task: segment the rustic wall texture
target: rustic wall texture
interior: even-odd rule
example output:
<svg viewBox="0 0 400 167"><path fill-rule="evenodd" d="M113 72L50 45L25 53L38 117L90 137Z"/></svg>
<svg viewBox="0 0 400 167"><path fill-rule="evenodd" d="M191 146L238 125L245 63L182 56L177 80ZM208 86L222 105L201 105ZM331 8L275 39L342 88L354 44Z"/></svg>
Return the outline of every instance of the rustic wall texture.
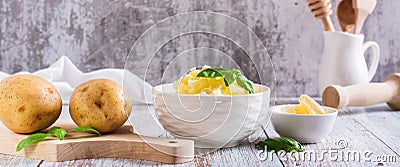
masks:
<svg viewBox="0 0 400 167"><path fill-rule="evenodd" d="M274 64L277 80L277 96L283 97L294 96L304 93L317 96L317 82L318 66L323 48L322 35L323 28L321 22L314 19L308 11L305 0L199 0L195 1L183 0L122 0L118 1L106 0L85 1L41 0L26 1L20 0L0 0L0 70L9 73L17 72L22 70L33 71L47 67L62 55L66 55L83 71L89 71L101 68L110 67L123 68L125 60L135 40L151 26L163 19L180 13L194 11L215 11L234 17L250 27L258 36L267 48ZM158 55L146 73L146 80L154 85L162 82L160 78L164 72L171 74L176 73L180 75L186 71L189 63L175 66L166 72L169 63L175 57L186 50L198 47L211 47L217 49L231 57L251 79L258 81L245 54L230 41L218 36L200 33L183 36L172 40L160 48ZM380 0L373 14L367 19L363 31L367 40L373 40L379 43L381 47L381 56L379 68L373 80L382 81L389 73L400 72L400 9L400 2L396 0ZM197 57L201 52L193 52L194 58L187 58L186 62L202 63L202 58ZM134 72L143 77L144 69L134 69ZM336 17L332 17L336 28L339 29ZM334 0L333 4L335 8L338 1ZM142 64L141 60L137 60L137 64Z"/></svg>

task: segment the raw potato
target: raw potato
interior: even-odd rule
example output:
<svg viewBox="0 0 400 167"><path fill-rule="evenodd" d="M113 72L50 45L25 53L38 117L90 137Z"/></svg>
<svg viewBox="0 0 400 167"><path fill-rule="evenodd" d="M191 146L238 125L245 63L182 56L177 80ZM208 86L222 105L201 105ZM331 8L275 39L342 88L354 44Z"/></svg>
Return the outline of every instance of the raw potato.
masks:
<svg viewBox="0 0 400 167"><path fill-rule="evenodd" d="M86 82L78 86L73 92L70 98L70 102L69 109L70 115L74 122L79 126L89 126L103 133L112 131L122 126L126 121L131 112L132 106L132 100L128 93L122 88L122 86L115 82L107 79L94 79Z"/></svg>
<svg viewBox="0 0 400 167"><path fill-rule="evenodd" d="M0 82L0 119L7 128L17 133L29 133L46 128L53 124L59 118L62 108L62 100L60 95L54 85L42 78L37 76L26 74L16 74L6 78Z"/></svg>

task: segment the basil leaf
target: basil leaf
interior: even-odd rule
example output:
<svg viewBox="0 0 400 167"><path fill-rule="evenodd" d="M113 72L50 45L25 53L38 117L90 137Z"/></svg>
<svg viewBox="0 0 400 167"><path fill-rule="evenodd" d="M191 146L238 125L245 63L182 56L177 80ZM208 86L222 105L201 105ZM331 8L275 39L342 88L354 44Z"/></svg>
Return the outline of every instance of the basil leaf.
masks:
<svg viewBox="0 0 400 167"><path fill-rule="evenodd" d="M235 69L229 70L221 68L213 68L217 71L222 75L223 75L225 84L227 87L232 84L235 80L235 79L237 76L238 75L234 72L232 71Z"/></svg>
<svg viewBox="0 0 400 167"><path fill-rule="evenodd" d="M248 94L254 94L254 88L252 82L248 80L248 79L243 76L238 76L240 77L236 77L236 81L239 86L243 88L247 91L250 93Z"/></svg>
<svg viewBox="0 0 400 167"><path fill-rule="evenodd" d="M220 77L224 77L224 82L227 87L232 83L234 82L234 78L235 78L230 71L222 68L208 68L203 70L196 76L199 77L213 78Z"/></svg>
<svg viewBox="0 0 400 167"><path fill-rule="evenodd" d="M47 133L49 135L54 136L61 140L64 140L65 136L67 133L67 131L59 127L55 126L51 128Z"/></svg>
<svg viewBox="0 0 400 167"><path fill-rule="evenodd" d="M255 145L256 148L260 150L266 149L265 148L266 145L268 151L274 150L277 151L283 150L287 152L293 151L302 152L304 151L301 144L295 140L291 138L272 138L261 141Z"/></svg>
<svg viewBox="0 0 400 167"><path fill-rule="evenodd" d="M33 134L24 139L17 145L16 150L17 152L21 150L25 147L33 143L38 142L45 139L45 138L50 135L43 133L35 133L37 134Z"/></svg>
<svg viewBox="0 0 400 167"><path fill-rule="evenodd" d="M218 77L222 77L223 75L216 70L212 68L208 68L203 70L196 76L199 77L214 78Z"/></svg>
<svg viewBox="0 0 400 167"><path fill-rule="evenodd" d="M69 132L81 132L90 131L95 133L99 135L100 136L101 136L100 132L99 132L96 130L90 127L86 126L82 126L68 131Z"/></svg>
<svg viewBox="0 0 400 167"><path fill-rule="evenodd" d="M46 133L48 134L43 133L39 133L33 134L22 140L21 141L17 146L16 149L17 152L21 150L30 144L43 140L48 136L52 136L56 137L61 140L64 140L65 136L68 132L80 132L89 131L97 133L100 137L101 133L96 130L90 127L86 126L79 127L71 130L67 131L59 127L55 126L54 126Z"/></svg>
<svg viewBox="0 0 400 167"><path fill-rule="evenodd" d="M201 71L200 72L197 76L198 77L214 78L219 77L224 77L224 82L227 87L233 83L235 81L237 82L239 86L245 89L249 94L253 94L254 92L254 90L253 83L244 76L242 74L239 70L235 69L229 70L222 68L208 68Z"/></svg>

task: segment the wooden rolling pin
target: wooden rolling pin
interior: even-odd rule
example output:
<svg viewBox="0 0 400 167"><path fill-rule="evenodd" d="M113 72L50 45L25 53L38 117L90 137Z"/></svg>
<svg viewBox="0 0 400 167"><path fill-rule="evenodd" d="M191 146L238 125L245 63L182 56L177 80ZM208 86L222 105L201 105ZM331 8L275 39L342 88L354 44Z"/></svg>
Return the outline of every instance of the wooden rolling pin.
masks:
<svg viewBox="0 0 400 167"><path fill-rule="evenodd" d="M309 8L310 8L312 13L313 13L315 18L320 19L321 19L322 22L326 31L333 32L335 31L334 27L331 20L329 16L330 15L332 14L332 9L331 11L332 6L330 0L307 0Z"/></svg>
<svg viewBox="0 0 400 167"><path fill-rule="evenodd" d="M400 73L396 73L388 76L383 83L373 83L359 84L343 87L335 85L329 86L324 90L322 97L324 105L340 109L346 106L365 106L377 104L386 102L392 109L396 110L400 110Z"/></svg>

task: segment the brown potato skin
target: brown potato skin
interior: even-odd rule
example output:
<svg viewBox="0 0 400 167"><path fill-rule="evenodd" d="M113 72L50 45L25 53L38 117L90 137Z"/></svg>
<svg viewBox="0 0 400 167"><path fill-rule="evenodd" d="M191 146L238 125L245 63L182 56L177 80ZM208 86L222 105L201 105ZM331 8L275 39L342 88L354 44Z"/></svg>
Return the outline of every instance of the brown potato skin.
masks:
<svg viewBox="0 0 400 167"><path fill-rule="evenodd" d="M61 113L62 107L62 99L56 87L48 81L40 77L28 74L17 74L5 78L0 83L0 119L7 128L17 133L29 133L44 129L50 126L57 120Z"/></svg>
<svg viewBox="0 0 400 167"><path fill-rule="evenodd" d="M95 79L83 83L76 88L73 92L70 98L70 102L69 109L70 115L74 122L79 126L88 126L93 128L97 130L102 133L110 132L117 129L123 125L127 120L131 112L132 108L132 99L130 95L123 88L123 87L116 82L106 79Z"/></svg>

